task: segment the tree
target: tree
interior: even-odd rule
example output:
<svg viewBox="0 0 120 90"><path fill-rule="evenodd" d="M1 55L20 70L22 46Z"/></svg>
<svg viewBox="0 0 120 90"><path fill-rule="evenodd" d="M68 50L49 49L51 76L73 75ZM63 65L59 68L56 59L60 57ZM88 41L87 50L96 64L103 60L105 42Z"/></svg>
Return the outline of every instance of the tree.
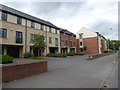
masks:
<svg viewBox="0 0 120 90"><path fill-rule="evenodd" d="M118 51L120 46L120 40L109 40L109 47L111 50Z"/></svg>
<svg viewBox="0 0 120 90"><path fill-rule="evenodd" d="M45 49L46 45L45 41L45 37L42 35L38 34L34 34L34 38L32 39L32 43L35 45L31 46L36 49L38 49L38 57L40 54L40 50L41 52L42 53L43 53Z"/></svg>

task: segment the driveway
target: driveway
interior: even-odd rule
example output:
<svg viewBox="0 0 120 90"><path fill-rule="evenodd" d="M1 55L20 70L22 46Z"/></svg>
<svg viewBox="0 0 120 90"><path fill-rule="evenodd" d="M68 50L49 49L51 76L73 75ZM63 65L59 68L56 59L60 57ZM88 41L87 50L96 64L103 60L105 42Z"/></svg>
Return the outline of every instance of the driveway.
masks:
<svg viewBox="0 0 120 90"><path fill-rule="evenodd" d="M114 60L116 60L117 54L113 54L113 55L106 56L96 59L92 61L88 61L85 59L89 56L88 55L82 56L76 56L64 58L46 58L48 62L48 72L31 76L29 77L14 81L8 83L4 83L3 86L5 88L99 88L102 84L104 80L108 77L110 72L111 72L114 65ZM117 82L115 88L117 88L118 87ZM118 77L114 77L116 78ZM114 79L116 80L118 79Z"/></svg>

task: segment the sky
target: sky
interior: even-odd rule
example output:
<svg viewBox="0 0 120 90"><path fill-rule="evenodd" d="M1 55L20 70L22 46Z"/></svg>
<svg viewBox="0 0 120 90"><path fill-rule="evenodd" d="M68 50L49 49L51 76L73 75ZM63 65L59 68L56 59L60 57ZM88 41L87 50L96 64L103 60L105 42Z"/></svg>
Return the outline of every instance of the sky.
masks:
<svg viewBox="0 0 120 90"><path fill-rule="evenodd" d="M118 39L118 0L103 0L105 1L95 0L57 0L36 0L1 0L1 4L3 4L5 5L13 8L26 13L44 20L49 21L55 25L61 28L67 29L75 34L83 27L85 27L93 31L98 32L105 37L107 38L105 39Z"/></svg>

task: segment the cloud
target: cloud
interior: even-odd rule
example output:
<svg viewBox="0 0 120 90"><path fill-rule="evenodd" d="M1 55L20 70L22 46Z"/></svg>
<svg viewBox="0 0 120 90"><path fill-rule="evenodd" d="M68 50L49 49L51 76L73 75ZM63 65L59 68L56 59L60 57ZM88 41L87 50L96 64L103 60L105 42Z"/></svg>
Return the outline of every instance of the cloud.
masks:
<svg viewBox="0 0 120 90"><path fill-rule="evenodd" d="M89 28L95 31L99 32L107 37L112 38L113 35L116 40L117 36L116 37L112 34L117 34L118 32L117 26L118 24L118 0L107 0L99 2L98 0L93 0L91 3L91 0L87 0L86 2L3 2L5 5L14 7L15 8L19 10L29 14L40 18L51 22L56 25L62 28L65 28L69 30L74 33L75 33L83 27ZM114 32L110 33L107 33L107 30L111 29L109 28L113 28Z"/></svg>

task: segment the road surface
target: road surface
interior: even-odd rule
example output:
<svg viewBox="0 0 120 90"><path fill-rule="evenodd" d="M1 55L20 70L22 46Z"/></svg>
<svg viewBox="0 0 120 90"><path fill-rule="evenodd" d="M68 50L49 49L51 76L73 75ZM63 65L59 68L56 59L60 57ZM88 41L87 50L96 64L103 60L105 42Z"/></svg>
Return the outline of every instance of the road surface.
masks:
<svg viewBox="0 0 120 90"><path fill-rule="evenodd" d="M85 59L89 56L85 55L83 56L76 56L64 58L47 58L48 62L48 72L31 76L29 77L18 80L13 81L8 83L4 83L3 86L3 88L100 88L103 84L104 80L108 85L110 87L117 88L118 86L117 65L117 61L115 64L116 57L117 59L117 54L111 54L113 55L106 56L96 59L92 61L88 61ZM109 75L110 78L106 80L106 79ZM112 72L112 73L110 76L109 74ZM114 71L113 69L114 66ZM114 85L113 83L114 81Z"/></svg>

